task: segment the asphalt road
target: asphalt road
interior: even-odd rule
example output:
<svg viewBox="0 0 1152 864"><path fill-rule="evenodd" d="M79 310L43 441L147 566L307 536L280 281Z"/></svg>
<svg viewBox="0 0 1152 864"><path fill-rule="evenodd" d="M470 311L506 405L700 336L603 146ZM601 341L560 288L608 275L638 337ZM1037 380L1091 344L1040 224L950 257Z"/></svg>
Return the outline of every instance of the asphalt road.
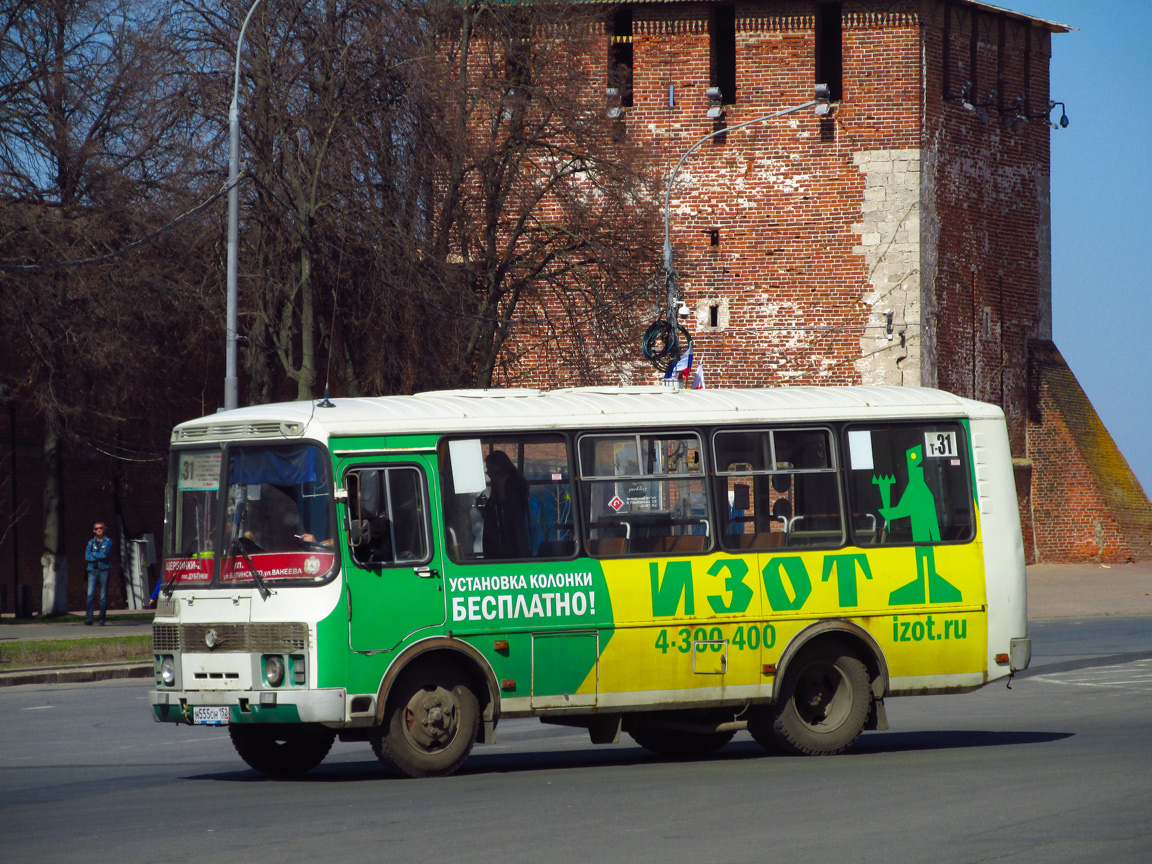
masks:
<svg viewBox="0 0 1152 864"><path fill-rule="evenodd" d="M477 748L459 776L428 781L394 780L382 773L366 744L339 744L321 767L300 781L268 781L243 766L222 730L154 724L147 709L147 682L11 687L0 691L0 860L6 862L269 861L380 862L427 860L585 862L899 861L1146 862L1152 854L1152 616L1033 622L1034 666L1007 689L1002 682L969 695L888 700L891 731L866 733L850 755L821 759L768 756L744 733L709 760L681 764L653 757L630 742L594 748L582 732L520 720L501 724L498 743Z"/></svg>

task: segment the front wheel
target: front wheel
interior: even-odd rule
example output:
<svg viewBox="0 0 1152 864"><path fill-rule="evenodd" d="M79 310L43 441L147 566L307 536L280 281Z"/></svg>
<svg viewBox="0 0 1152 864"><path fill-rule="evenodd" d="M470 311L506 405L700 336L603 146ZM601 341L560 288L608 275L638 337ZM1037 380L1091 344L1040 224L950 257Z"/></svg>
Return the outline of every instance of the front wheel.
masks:
<svg viewBox="0 0 1152 864"><path fill-rule="evenodd" d="M336 734L333 730L314 724L230 724L229 732L234 748L245 763L255 770L271 776L293 776L303 774L318 766L330 751Z"/></svg>
<svg viewBox="0 0 1152 864"><path fill-rule="evenodd" d="M479 726L479 705L477 697L468 686L434 675L418 675L401 684L395 698L390 700L390 712L384 729L371 742L378 759L386 766L410 777L446 776L456 771L469 755L476 738Z"/></svg>
<svg viewBox="0 0 1152 864"><path fill-rule="evenodd" d="M848 749L861 734L871 709L872 699L870 677L864 663L846 650L832 646L818 647L800 654L788 668L779 699L771 710L760 712L750 719L749 730L755 739L764 746L799 755L833 755Z"/></svg>

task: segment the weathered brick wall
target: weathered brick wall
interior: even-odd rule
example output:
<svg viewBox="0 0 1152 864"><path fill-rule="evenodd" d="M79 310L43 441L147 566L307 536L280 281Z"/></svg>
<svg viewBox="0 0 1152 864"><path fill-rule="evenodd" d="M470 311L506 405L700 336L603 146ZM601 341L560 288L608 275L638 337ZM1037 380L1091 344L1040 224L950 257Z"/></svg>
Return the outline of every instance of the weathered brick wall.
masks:
<svg viewBox="0 0 1152 864"><path fill-rule="evenodd" d="M844 4L844 104L834 118L821 120L809 110L735 131L693 152L679 172L671 197L672 236L681 290L693 313L688 322L710 381L716 385L843 384L886 381L917 383L917 215L919 110L917 2L906 2L876 13L863 4ZM689 147L717 128L707 116L710 54L709 3L633 7L634 105L625 112L626 133L655 146L666 175ZM728 127L812 99L814 79L815 6L809 2L739 5L736 18L737 93L726 96L725 122ZM505 371L503 383L551 386L565 382L565 368L524 361ZM652 380L653 370L637 361L612 365L616 380ZM893 339L886 334L893 289L900 294ZM634 313L651 317L651 306Z"/></svg>
<svg viewBox="0 0 1152 864"><path fill-rule="evenodd" d="M842 4L843 99L831 119L821 120L808 111L735 131L689 155L672 191L672 237L681 289L693 313L687 321L710 386L879 383L933 386L1003 406L1017 468L1018 497L1028 548L1041 559L1121 554L1108 531L1116 518L1095 474L1066 460L1059 416L1046 423L1040 440L1028 442L1028 340L1051 340L1048 90L1052 35L1045 24L988 8L938 0L883 3L849 0ZM625 110L626 134L653 145L666 175L689 147L715 128L708 117L710 4L670 3L633 7L634 107ZM736 94L724 110L728 127L810 99L815 78L816 3L762 0L736 4ZM509 384L566 384L567 369L553 364L547 373L520 367L504 380ZM618 359L602 365L605 380L654 380L652 369ZM1132 525L1145 518L1148 499L1140 492L1125 505ZM1075 501L1084 518L1057 522L1060 499Z"/></svg>
<svg viewBox="0 0 1152 864"><path fill-rule="evenodd" d="M1004 407L1014 455L1024 454L1027 339L1050 338L1049 223L1049 129L1046 122L1050 36L1043 28L967 6L932 1L924 5L925 46L922 270L925 335L922 382Z"/></svg>
<svg viewBox="0 0 1152 864"><path fill-rule="evenodd" d="M1043 27L940 0L910 0L900 3L843 2L843 100L829 120L807 111L737 130L688 156L671 193L672 240L697 353L714 385L893 383L937 386L1004 405L1015 453L1023 453L1025 340L1050 335L1047 235L1048 131L1042 108L1046 106L1050 39ZM689 147L717 127L706 116L710 58L709 3L633 6L634 105L624 111L627 135L654 146L666 175ZM725 122L729 127L810 99L815 78L815 3L763 1L736 5L736 94L726 97ZM565 368L539 361L507 368L504 384L565 384ZM613 362L609 377L650 381L654 374L641 363ZM984 117L962 107L960 94L970 80L970 99Z"/></svg>
<svg viewBox="0 0 1152 864"><path fill-rule="evenodd" d="M1028 452L1034 466L1031 493L1035 561L1070 561L1085 560L1118 561L1152 558L1152 506L1067 364L1051 342L1037 340L1031 344L1032 409L1027 427Z"/></svg>

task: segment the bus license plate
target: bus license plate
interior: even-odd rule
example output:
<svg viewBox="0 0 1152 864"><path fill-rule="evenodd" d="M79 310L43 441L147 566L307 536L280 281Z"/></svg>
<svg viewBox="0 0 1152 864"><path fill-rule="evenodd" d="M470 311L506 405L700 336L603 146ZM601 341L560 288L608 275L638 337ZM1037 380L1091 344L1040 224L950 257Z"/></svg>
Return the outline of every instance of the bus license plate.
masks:
<svg viewBox="0 0 1152 864"><path fill-rule="evenodd" d="M206 707L193 707L193 721L194 725L228 725L230 718L230 708L227 706L210 706Z"/></svg>

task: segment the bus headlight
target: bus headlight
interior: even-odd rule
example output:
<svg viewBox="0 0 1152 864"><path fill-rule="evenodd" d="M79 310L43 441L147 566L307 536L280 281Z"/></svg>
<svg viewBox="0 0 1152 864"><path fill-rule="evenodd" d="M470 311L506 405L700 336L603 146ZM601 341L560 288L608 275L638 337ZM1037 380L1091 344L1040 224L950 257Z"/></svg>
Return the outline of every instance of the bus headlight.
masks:
<svg viewBox="0 0 1152 864"><path fill-rule="evenodd" d="M161 658L160 671L160 676L162 683L166 686L173 686L175 679L174 659L170 656L164 656Z"/></svg>
<svg viewBox="0 0 1152 864"><path fill-rule="evenodd" d="M267 655L264 659L264 676L268 685L272 687L278 687L283 683L285 675L285 665L282 657L278 655Z"/></svg>

